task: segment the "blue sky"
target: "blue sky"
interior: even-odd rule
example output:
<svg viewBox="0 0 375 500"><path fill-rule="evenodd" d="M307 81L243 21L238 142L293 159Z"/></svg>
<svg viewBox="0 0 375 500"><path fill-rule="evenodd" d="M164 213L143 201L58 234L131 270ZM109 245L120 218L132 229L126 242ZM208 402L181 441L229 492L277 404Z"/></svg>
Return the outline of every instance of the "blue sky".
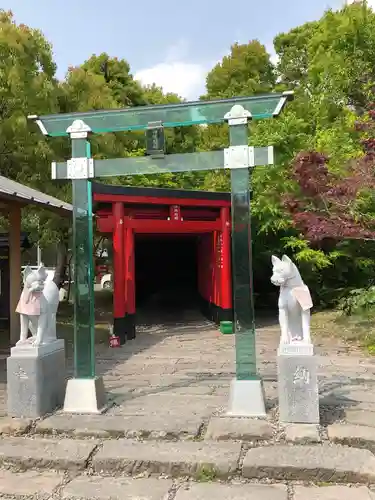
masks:
<svg viewBox="0 0 375 500"><path fill-rule="evenodd" d="M186 2L171 0L106 0L3 0L1 8L13 11L16 21L41 30L52 44L59 77L63 77L68 67L78 65L95 53L107 52L111 56L127 59L135 76L145 83L155 82L167 91L174 91L187 98L195 98L204 91L205 76L208 70L228 52L230 45L237 41L241 43L257 38L271 50L274 36L302 23L319 18L328 7L339 8L345 0L190 0ZM229 10L232 5L236 7L235 11Z"/></svg>

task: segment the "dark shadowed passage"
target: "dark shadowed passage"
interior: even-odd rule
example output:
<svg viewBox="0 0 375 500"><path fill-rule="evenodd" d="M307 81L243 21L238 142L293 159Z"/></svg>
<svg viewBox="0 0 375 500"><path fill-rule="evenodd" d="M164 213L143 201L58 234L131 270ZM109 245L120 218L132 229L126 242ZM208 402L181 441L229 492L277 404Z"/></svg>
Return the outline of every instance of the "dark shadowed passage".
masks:
<svg viewBox="0 0 375 500"><path fill-rule="evenodd" d="M139 317L145 319L152 316L159 322L175 320L180 321L185 317L187 312L199 312L200 304L198 288L197 245L197 236L181 235L137 235L135 239L136 306L139 313Z"/></svg>

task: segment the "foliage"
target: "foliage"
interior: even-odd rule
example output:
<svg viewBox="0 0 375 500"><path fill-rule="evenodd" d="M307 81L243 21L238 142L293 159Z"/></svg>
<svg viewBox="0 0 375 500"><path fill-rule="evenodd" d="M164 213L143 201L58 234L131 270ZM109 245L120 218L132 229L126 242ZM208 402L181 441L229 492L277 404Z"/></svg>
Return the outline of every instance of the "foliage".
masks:
<svg viewBox="0 0 375 500"><path fill-rule="evenodd" d="M52 48L39 31L14 22L11 12L0 11L0 52L1 56L0 93L0 174L39 189L66 200L67 190L52 182L50 176L50 163L54 157L54 152L51 146L27 119L27 114L40 114L58 111L57 92L57 83L54 76L56 67L52 57ZM55 216L46 214L39 210L34 211L28 208L23 210L23 228L31 233L35 240L41 239L41 244L55 242L61 239L61 232L69 228ZM1 227L6 231L6 225L3 221ZM38 230L42 227L43 231Z"/></svg>
<svg viewBox="0 0 375 500"><path fill-rule="evenodd" d="M336 115L341 112L343 104L349 104L359 108L363 107L367 101L367 91L368 85L374 83L375 41L374 31L375 25L375 13L363 2L350 5L337 12L328 10L319 21L307 23L292 30L288 33L278 35L274 42L276 51L280 58L278 70L282 82L296 88L303 87L309 91L309 96L315 100L320 112L320 119L331 120Z"/></svg>
<svg viewBox="0 0 375 500"><path fill-rule="evenodd" d="M208 74L206 79L207 95L203 98L225 98L235 96L245 96L270 92L275 87L275 72L269 56L264 46L258 40L254 40L246 44L233 44L230 50L230 54L224 57Z"/></svg>
<svg viewBox="0 0 375 500"><path fill-rule="evenodd" d="M328 238L335 239L352 238L361 239L365 238L372 239L375 234L375 229L372 216L367 212L361 211L360 208L372 202L368 198L375 185L375 173L372 161L367 158L354 162L348 167L346 176L342 179L330 172L326 163L328 159L318 152L302 152L297 157L293 165L292 175L298 186L299 190L298 196L288 195L285 199L285 203L291 214L295 225L311 241L316 242Z"/></svg>
<svg viewBox="0 0 375 500"><path fill-rule="evenodd" d="M351 290L349 294L341 300L339 307L346 316L358 315L357 316L375 316L375 286L371 286L363 289L357 289Z"/></svg>

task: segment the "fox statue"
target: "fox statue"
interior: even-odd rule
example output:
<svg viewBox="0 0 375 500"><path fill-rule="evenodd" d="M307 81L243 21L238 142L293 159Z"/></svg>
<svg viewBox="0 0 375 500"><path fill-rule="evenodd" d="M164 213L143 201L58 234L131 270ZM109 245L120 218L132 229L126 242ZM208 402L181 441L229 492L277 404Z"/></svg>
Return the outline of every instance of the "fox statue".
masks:
<svg viewBox="0 0 375 500"><path fill-rule="evenodd" d="M56 339L56 315L59 303L59 290L56 284L51 280L47 280L47 272L42 264L36 271L27 266L23 273L24 285L16 310L20 315L20 339L16 345L29 344L36 346L52 342ZM28 338L29 329L33 337Z"/></svg>
<svg viewBox="0 0 375 500"><path fill-rule="evenodd" d="M313 305L310 293L308 288L303 281L301 276L296 266L288 256L284 255L281 260L277 256L272 256L273 273L270 281L275 285L280 287L280 291L278 303L279 313L279 321L281 332L280 344L287 344L299 342L306 344L311 344L310 326L310 310Z"/></svg>

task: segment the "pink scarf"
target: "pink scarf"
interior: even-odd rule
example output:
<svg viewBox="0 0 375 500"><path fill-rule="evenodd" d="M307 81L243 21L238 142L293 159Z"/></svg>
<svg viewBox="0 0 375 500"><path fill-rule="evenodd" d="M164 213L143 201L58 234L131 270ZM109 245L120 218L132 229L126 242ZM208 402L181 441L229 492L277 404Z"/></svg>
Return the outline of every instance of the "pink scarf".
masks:
<svg viewBox="0 0 375 500"><path fill-rule="evenodd" d="M26 315L31 316L39 316L41 312L41 298L42 292L32 292L25 287L22 292L16 310L17 313Z"/></svg>
<svg viewBox="0 0 375 500"><path fill-rule="evenodd" d="M313 306L312 299L308 288L306 285L302 285L294 288L291 290L293 295L300 305L303 310L305 311L312 308Z"/></svg>

